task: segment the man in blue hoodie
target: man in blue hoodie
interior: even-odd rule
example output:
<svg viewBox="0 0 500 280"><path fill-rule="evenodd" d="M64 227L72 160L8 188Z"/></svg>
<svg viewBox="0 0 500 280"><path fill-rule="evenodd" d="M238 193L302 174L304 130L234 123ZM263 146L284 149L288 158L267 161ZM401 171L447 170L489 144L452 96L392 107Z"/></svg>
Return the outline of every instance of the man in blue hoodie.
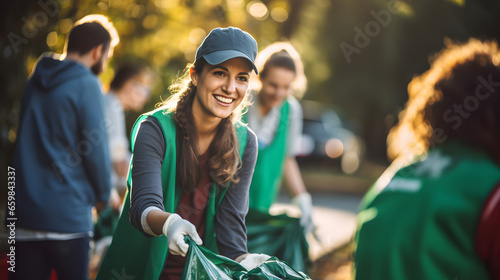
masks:
<svg viewBox="0 0 500 280"><path fill-rule="evenodd" d="M14 271L10 273L10 279L49 279L52 269L56 271L58 279L88 279L89 240L92 235L92 207L100 208L108 202L111 185L110 181L111 165L106 130L106 123L103 112L103 97L97 75L103 71L112 52L119 40L115 29L105 16L90 15L75 23L66 42L65 58L61 59L55 55L42 55L26 85L21 104L21 115L14 159L14 165L16 172L16 201L15 218L16 231L15 248L16 261Z"/></svg>

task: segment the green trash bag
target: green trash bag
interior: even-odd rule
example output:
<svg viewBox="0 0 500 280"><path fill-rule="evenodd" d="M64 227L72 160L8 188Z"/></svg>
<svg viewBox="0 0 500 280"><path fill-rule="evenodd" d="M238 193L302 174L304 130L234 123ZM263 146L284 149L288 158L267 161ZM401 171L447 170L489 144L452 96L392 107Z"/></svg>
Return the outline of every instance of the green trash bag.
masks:
<svg viewBox="0 0 500 280"><path fill-rule="evenodd" d="M252 280L263 279L270 279L274 280L283 279L296 280L311 279L302 272L297 271L285 262L281 261L274 256L262 264L253 269L248 271L238 263L228 258L216 254L204 247L196 245L188 236L185 241L189 243L189 250L181 279L187 280L218 279Z"/></svg>
<svg viewBox="0 0 500 280"><path fill-rule="evenodd" d="M248 251L252 253L262 253L276 257L287 262L293 267L298 270L307 272L307 268L310 264L309 251L309 247L304 233L304 229L300 224L300 220L284 214L274 216L268 213L254 210L249 210L246 218L247 236L247 243Z"/></svg>

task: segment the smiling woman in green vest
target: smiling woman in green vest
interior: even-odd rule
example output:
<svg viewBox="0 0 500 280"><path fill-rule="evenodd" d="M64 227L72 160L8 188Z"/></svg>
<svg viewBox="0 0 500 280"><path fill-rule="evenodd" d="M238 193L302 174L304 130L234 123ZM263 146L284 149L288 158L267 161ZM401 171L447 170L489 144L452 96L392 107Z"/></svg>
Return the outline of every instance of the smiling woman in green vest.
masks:
<svg viewBox="0 0 500 280"><path fill-rule="evenodd" d="M157 109L141 116L135 123L131 137L133 154L128 179L128 191L121 217L114 234L112 242L101 265L97 279L180 279L189 247L184 238L188 236L199 245L203 245L215 252L240 262L246 269L251 269L270 257L262 254L248 254L246 246L246 231L244 219L248 209L248 191L257 155L256 138L253 132L239 121L242 109L246 107L248 86L251 70L258 71L254 64L258 46L251 35L237 28L230 27L213 29L197 50L195 63L186 70L186 77L170 88L175 93Z"/></svg>
<svg viewBox="0 0 500 280"><path fill-rule="evenodd" d="M301 98L305 91L307 82L303 70L303 66L299 53L287 42L278 42L267 47L258 54L256 64L260 72L259 76L253 78L250 85L253 103L245 117L249 127L257 134L259 150L257 163L250 190L250 209L267 212L276 199L283 177L295 204L299 206L302 213L301 222L307 233L313 230L312 216L312 207L311 196L307 191L304 183L295 157L299 153L302 130L302 111L301 106L297 99Z"/></svg>

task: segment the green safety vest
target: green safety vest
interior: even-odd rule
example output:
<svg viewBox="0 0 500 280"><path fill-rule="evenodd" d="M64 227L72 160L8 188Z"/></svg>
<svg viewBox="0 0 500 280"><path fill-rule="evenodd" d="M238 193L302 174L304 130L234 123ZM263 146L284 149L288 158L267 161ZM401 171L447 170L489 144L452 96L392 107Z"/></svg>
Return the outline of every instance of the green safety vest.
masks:
<svg viewBox="0 0 500 280"><path fill-rule="evenodd" d="M374 185L364 198L358 218L358 229L355 240L357 245L355 257L355 279L385 280L390 279L438 279L442 280L469 279L490 279L486 266L481 262L475 250L475 237L482 208L488 196L500 179L500 169L487 154L457 143L450 142L430 151L424 160L399 169L389 182L384 174Z"/></svg>
<svg viewBox="0 0 500 280"><path fill-rule="evenodd" d="M273 141L268 146L263 148L259 147L257 160L250 188L249 197L249 208L267 212L276 199L277 194L280 188L283 174L285 159L287 155L287 138L289 109L290 105L288 101L284 101L281 108L280 115L280 120ZM244 121L246 122L247 117L245 114Z"/></svg>
<svg viewBox="0 0 500 280"><path fill-rule="evenodd" d="M127 183L128 189L121 214L113 236L112 242L102 262L96 279L108 280L115 279L132 279L156 280L160 275L167 257L168 245L168 240L164 235L150 238L146 237L130 223L129 219L132 160L131 162ZM133 152L137 132L142 121L149 117L153 117L160 123L166 144L166 149L161 171L164 204L166 212L175 213L182 193L182 188L176 188L176 128L171 114L160 108L141 115L134 124L131 135L131 147ZM204 239L204 246L214 252L218 252L216 241L214 220L216 209L220 204L227 188L222 188L212 184L206 207L206 225ZM239 121L235 126L239 142L240 157L243 155L247 142L247 127Z"/></svg>

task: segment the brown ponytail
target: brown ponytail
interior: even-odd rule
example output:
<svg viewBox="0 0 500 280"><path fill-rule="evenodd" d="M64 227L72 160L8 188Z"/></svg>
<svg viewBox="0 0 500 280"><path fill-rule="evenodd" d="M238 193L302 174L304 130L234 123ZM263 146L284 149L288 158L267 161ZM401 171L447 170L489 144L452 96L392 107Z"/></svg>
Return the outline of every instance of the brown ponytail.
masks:
<svg viewBox="0 0 500 280"><path fill-rule="evenodd" d="M232 184L239 182L239 178L236 177L236 172L241 165L241 162L239 152L239 143L234 126L231 120L232 114L228 118L222 119L221 123L218 126L218 131L209 148L209 156L208 165L210 178L218 185L225 186L230 180Z"/></svg>
<svg viewBox="0 0 500 280"><path fill-rule="evenodd" d="M178 143L181 147L179 161L177 164L177 176L180 181L181 185L185 191L190 192L196 187L199 181L200 167L198 160L198 151L197 147L198 137L194 123L192 111L192 104L197 89L191 84L185 94L180 96L173 118L182 133L183 133L182 138L178 137L177 139L181 139L182 143Z"/></svg>

